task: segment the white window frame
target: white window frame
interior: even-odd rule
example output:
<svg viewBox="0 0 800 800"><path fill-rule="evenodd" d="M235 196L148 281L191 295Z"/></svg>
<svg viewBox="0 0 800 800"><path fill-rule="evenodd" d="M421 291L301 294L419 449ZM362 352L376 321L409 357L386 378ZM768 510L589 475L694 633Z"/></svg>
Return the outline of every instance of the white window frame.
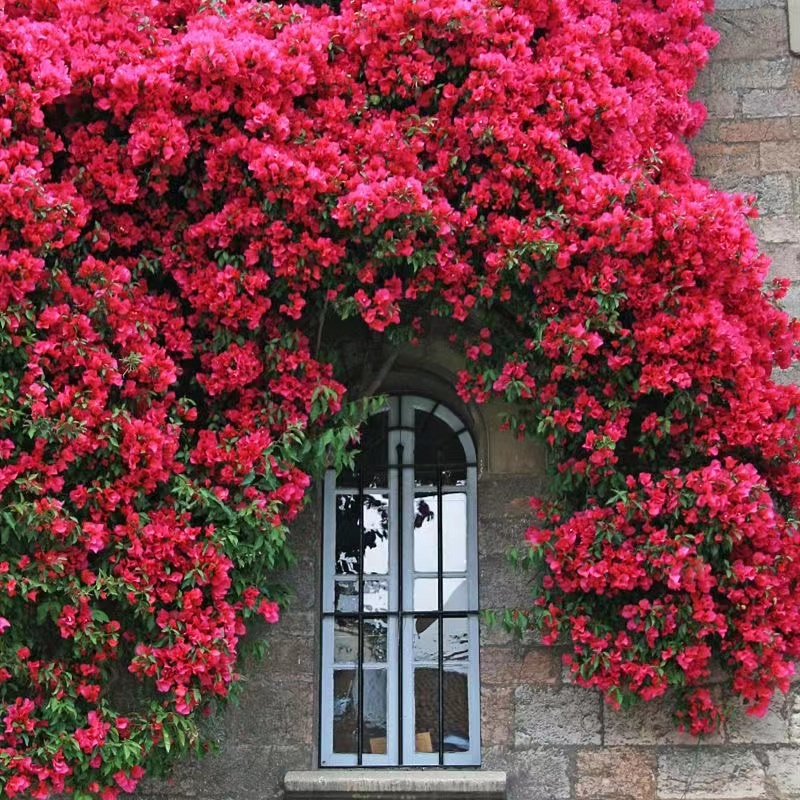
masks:
<svg viewBox="0 0 800 800"><path fill-rule="evenodd" d="M336 505L338 496L355 492L353 487L339 487L333 469L325 476L323 508L323 561L320 744L320 762L322 766L463 766L480 764L480 713L477 520L477 465L475 446L467 427L455 413L435 400L412 395L397 395L389 398L384 413L388 413L388 486L361 490L365 493L387 494L389 501L388 530L388 573L379 577L389 582L387 663L386 754L335 753L333 748L334 702L334 620L336 545ZM421 575L442 580L450 575L467 578L467 608L458 608L459 616L467 617L469 634L467 672L469 750L457 752L445 752L419 753L415 746L414 657L412 644L414 632L413 596L414 578ZM426 486L416 486L413 465L415 415L417 411L432 413L456 434L463 448L466 460L466 480L464 485L439 485L430 489L437 492L437 503L448 492L466 493L466 573L414 573L413 522L415 514L415 493ZM445 671L440 646L439 675ZM398 445L403 456L403 464L398 464ZM359 669L374 669L365 663ZM442 519L440 507L435 518ZM404 531L398 529L402 518Z"/></svg>

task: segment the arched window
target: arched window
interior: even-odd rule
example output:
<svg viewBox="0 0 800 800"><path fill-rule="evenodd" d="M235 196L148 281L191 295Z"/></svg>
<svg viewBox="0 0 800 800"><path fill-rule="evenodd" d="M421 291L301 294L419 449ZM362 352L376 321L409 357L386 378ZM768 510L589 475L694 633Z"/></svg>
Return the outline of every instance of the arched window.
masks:
<svg viewBox="0 0 800 800"><path fill-rule="evenodd" d="M321 765L463 765L480 763L479 721L476 454L470 432L455 413L433 400L412 396L395 396L365 424L355 469L337 477L331 470L325 480L322 619Z"/></svg>

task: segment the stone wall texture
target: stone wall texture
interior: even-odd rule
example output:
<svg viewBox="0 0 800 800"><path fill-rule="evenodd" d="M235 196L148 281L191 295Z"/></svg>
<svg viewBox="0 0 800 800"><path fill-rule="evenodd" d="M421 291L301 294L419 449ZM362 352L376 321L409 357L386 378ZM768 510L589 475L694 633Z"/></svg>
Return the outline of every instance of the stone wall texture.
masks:
<svg viewBox="0 0 800 800"><path fill-rule="evenodd" d="M655 702L624 713L607 709L598 694L573 686L562 672L559 652L534 640L514 640L498 629L484 628L481 633L481 680L483 767L507 771L510 800L800 800L800 684L774 701L768 715L757 720L737 713L718 736L699 744L674 730L666 704ZM722 189L758 194L762 217L754 224L766 251L772 258L772 275L790 277L793 283L784 306L800 317L800 59L789 54L787 12L783 0L720 0L712 21L722 38L697 86L696 96L708 104L709 121L694 145L698 173ZM299 565L286 577L297 595L278 626L265 632L271 649L265 663L246 665L246 680L239 701L208 726L219 747L218 754L181 766L171 781L149 781L138 794L151 800L186 798L201 800L276 800L282 796L281 783L285 770L317 768L319 637L318 603L321 522L315 502L292 532ZM541 469L536 477L507 474L514 465L530 463L530 454L513 453L513 440L489 440L490 456L479 486L481 606L489 608L518 603L527 589L526 576L508 569L504 554L507 547L520 541L528 520L527 497L542 491ZM781 376L781 380L799 380L797 370Z"/></svg>

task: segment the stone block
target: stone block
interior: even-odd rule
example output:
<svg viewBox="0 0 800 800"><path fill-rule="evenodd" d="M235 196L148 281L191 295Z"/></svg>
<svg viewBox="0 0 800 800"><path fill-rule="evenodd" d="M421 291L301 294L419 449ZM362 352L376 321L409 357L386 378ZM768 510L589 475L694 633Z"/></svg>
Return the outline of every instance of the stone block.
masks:
<svg viewBox="0 0 800 800"><path fill-rule="evenodd" d="M778 142L762 142L759 147L760 168L764 173L777 172L800 172L800 142L795 140Z"/></svg>
<svg viewBox="0 0 800 800"><path fill-rule="evenodd" d="M513 705L512 698L512 688L508 687L483 685L482 680L481 695L481 739L483 747L491 747L506 746L510 743Z"/></svg>
<svg viewBox="0 0 800 800"><path fill-rule="evenodd" d="M502 555L485 555L480 560L480 608L499 609L509 607L527 608L532 605L532 593L535 583L533 574L513 567Z"/></svg>
<svg viewBox="0 0 800 800"><path fill-rule="evenodd" d="M481 683L489 685L499 685L514 687L518 680L520 665L514 647L482 647L480 655L480 661Z"/></svg>
<svg viewBox="0 0 800 800"><path fill-rule="evenodd" d="M311 629L304 636L282 635L275 636L271 641L269 650L264 659L263 665L257 668L262 669L271 676L278 679L283 678L287 680L314 680L316 671L314 666L317 658L315 629Z"/></svg>
<svg viewBox="0 0 800 800"><path fill-rule="evenodd" d="M602 700L599 693L578 687L568 686L557 688L539 688L520 686L514 692L514 744L516 749L525 749L545 745L601 744L601 708Z"/></svg>
<svg viewBox="0 0 800 800"><path fill-rule="evenodd" d="M760 212L764 215L787 215L794 212L794 203L791 176L784 174L773 174L759 177L741 176L732 175L715 178L714 184L718 189L749 195L756 195Z"/></svg>
<svg viewBox="0 0 800 800"><path fill-rule="evenodd" d="M690 748L677 749L660 755L658 765L656 800L755 800L768 797L765 770L760 761L753 752L741 749L727 749L707 748L700 745Z"/></svg>
<svg viewBox="0 0 800 800"><path fill-rule="evenodd" d="M793 127L790 118L778 118L776 119L754 119L730 121L726 120L718 122L714 130L715 138L720 141L733 143L738 142L748 142L785 141L793 138Z"/></svg>
<svg viewBox="0 0 800 800"><path fill-rule="evenodd" d="M793 695L790 696L789 709L789 731L790 741L795 744L800 744L800 689L795 687Z"/></svg>
<svg viewBox="0 0 800 800"><path fill-rule="evenodd" d="M718 61L712 56L712 61L700 74L696 85L699 92L712 91L735 91L741 89L778 89L786 87L791 73L791 61L787 51L779 57L771 59L753 59L740 62Z"/></svg>
<svg viewBox="0 0 800 800"><path fill-rule="evenodd" d="M788 700L782 693L776 693L765 715L761 717L757 717L746 714L743 706L731 704L731 711L725 726L728 741L732 743L762 743L767 744L776 743L781 744L789 742Z"/></svg>
<svg viewBox="0 0 800 800"><path fill-rule="evenodd" d="M761 241L773 243L800 243L800 219L795 215L777 215L775 216L763 216L755 221L753 229Z"/></svg>
<svg viewBox="0 0 800 800"><path fill-rule="evenodd" d="M646 702L637 703L629 709L616 710L605 704L603 712L604 734L604 743L608 745L651 745L680 744L691 745L696 743L696 739L686 732L680 732L673 717L674 696L671 692L666 695ZM721 743L723 739L721 734L715 734L706 741L713 743Z"/></svg>
<svg viewBox="0 0 800 800"><path fill-rule="evenodd" d="M783 8L785 5L785 0L718 0L715 4L715 8L717 12L733 10L770 7L779 7Z"/></svg>
<svg viewBox="0 0 800 800"><path fill-rule="evenodd" d="M527 649L523 655L519 671L519 682L528 685L555 685L558 681L560 670L560 661L559 652L549 647Z"/></svg>
<svg viewBox="0 0 800 800"><path fill-rule="evenodd" d="M800 90L796 89L787 90L765 89L754 89L743 93L741 103L743 117L756 117L767 118L796 116L800 115Z"/></svg>
<svg viewBox="0 0 800 800"><path fill-rule="evenodd" d="M796 318L800 318L800 283L795 282L790 285L786 295L781 301L781 306L787 313Z"/></svg>
<svg viewBox="0 0 800 800"><path fill-rule="evenodd" d="M730 174L754 176L760 174L760 147L754 143L738 143L734 144L718 143L699 144L693 148L696 160L695 167L697 174L708 177Z"/></svg>
<svg viewBox="0 0 800 800"><path fill-rule="evenodd" d="M318 692L315 683L303 680L277 680L264 671L245 683L237 703L231 706L225 713L224 722L228 742L269 746L275 746L288 743L309 748L314 739L314 721L317 715Z"/></svg>
<svg viewBox="0 0 800 800"><path fill-rule="evenodd" d="M766 750L764 756L766 763L766 773L768 786L771 790L773 796L782 800L795 800L800 797L800 748L793 747Z"/></svg>
<svg viewBox="0 0 800 800"><path fill-rule="evenodd" d="M655 799L656 776L655 754L643 751L627 748L610 747L610 748L579 750L577 756L575 800L651 800Z"/></svg>
<svg viewBox="0 0 800 800"><path fill-rule="evenodd" d="M788 22L785 8L757 8L734 9L717 12L711 16L711 24L720 34L720 40L713 52L713 62L728 60L763 59L783 57L788 53Z"/></svg>
<svg viewBox="0 0 800 800"><path fill-rule="evenodd" d="M705 93L694 92L692 96L694 100L699 100L704 104L707 110L709 119L716 120L731 119L739 116L741 111L741 103L738 93L727 91L720 91L718 92L710 91Z"/></svg>
<svg viewBox="0 0 800 800"><path fill-rule="evenodd" d="M543 747L519 753L510 752L503 748L489 748L483 752L483 767L488 769L505 770L507 775L507 792L509 800L571 800L569 769L570 764L568 752L557 748Z"/></svg>
<svg viewBox="0 0 800 800"><path fill-rule="evenodd" d="M767 242L762 242L762 250L772 259L768 277L785 277L795 281L800 280L800 244L796 245L784 243L774 244Z"/></svg>

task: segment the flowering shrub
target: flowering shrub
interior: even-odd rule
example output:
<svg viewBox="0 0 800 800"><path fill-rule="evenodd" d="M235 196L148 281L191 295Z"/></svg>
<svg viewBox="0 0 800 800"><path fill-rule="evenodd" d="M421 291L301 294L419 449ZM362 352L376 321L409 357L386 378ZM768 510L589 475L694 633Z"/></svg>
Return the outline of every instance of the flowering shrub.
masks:
<svg viewBox="0 0 800 800"><path fill-rule="evenodd" d="M335 8L226 0L12 0L0 14L0 544L0 772L7 797L67 792L109 800L198 740L196 719L232 691L240 638L253 616L276 622L281 596L270 575L290 558L285 540L316 465L341 463L361 410L343 403L327 322L350 317L394 340L419 339L432 316L454 319L468 360L458 388L465 400L501 395L521 410L508 424L546 437L557 457L552 499L541 505L525 559L543 562L542 594L516 624L541 623L549 640L568 636L576 681L601 688L612 703L686 687L682 721L696 733L717 725L721 713L703 683L715 658L756 713L787 682L800 652L798 390L769 380L773 365L787 367L797 354L798 328L775 305L785 287L761 288L767 267L746 224L750 201L721 194L690 177L692 162L684 143L703 122L703 109L686 96L715 36L703 23L704 2L635 0L353 0ZM136 699L114 688L125 673L141 687Z"/></svg>

